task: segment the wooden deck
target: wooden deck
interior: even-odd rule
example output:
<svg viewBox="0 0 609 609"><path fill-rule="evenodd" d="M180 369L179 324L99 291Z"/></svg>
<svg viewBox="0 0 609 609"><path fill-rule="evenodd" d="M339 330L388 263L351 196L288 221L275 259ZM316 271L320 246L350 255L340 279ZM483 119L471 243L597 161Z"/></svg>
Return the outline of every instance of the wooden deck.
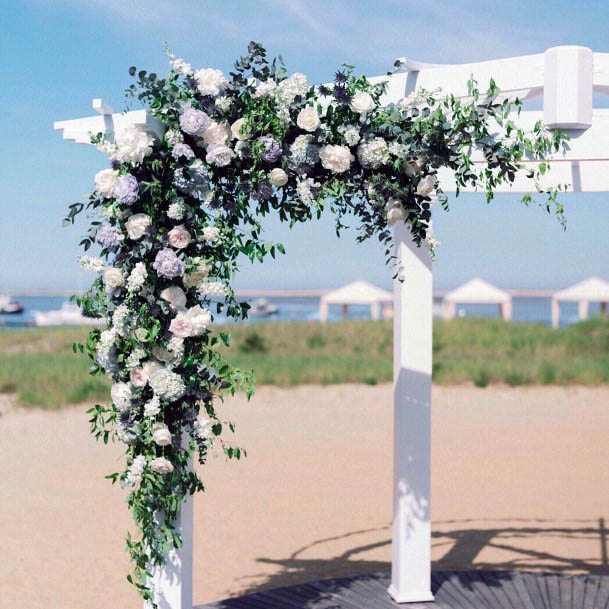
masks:
<svg viewBox="0 0 609 609"><path fill-rule="evenodd" d="M432 587L435 598L434 602L403 605L407 609L606 609L609 605L609 576L595 575L574 575L479 571L433 572ZM392 601L386 592L390 579L388 574L373 574L330 580L322 580L294 586L245 595L201 606L195 609L395 609L399 606Z"/></svg>

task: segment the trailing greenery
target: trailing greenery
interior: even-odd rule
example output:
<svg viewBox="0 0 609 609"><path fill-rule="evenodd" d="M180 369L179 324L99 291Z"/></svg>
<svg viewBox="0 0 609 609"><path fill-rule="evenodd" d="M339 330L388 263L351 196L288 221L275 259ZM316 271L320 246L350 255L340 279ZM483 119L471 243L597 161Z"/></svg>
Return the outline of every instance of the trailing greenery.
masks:
<svg viewBox="0 0 609 609"><path fill-rule="evenodd" d="M448 322L436 320L434 327L434 382L443 385L471 383L482 388L499 383L545 385L599 385L609 383L609 320L594 319L557 330L542 325L487 319L461 319ZM363 383L375 384L392 381L392 322L350 321L323 325L294 322L235 326L225 328L237 348L230 358L239 368L253 370L258 384L288 387L305 384ZM18 404L51 409L106 398L109 384L104 378L86 378L87 362L72 353L71 343L84 340L84 330L79 328L0 331L0 393L17 394ZM266 347L261 351L248 351L252 335Z"/></svg>
<svg viewBox="0 0 609 609"><path fill-rule="evenodd" d="M157 121L156 136L133 125L117 132L94 135L93 142L112 160L112 168L97 173L96 188L87 201L72 204L65 221L68 225L85 209L91 216L90 229L81 242L85 250L100 246L100 258L82 257L83 266L100 275L79 302L86 314L107 320L107 330L94 330L76 349L90 356L93 375L105 374L113 381L110 404L98 404L90 410L92 433L103 442L115 437L126 444L126 468L108 476L130 490L129 503L139 533L127 542L135 568L130 580L153 606L155 601L147 583L152 569L162 564L168 550L182 543L173 526L185 497L203 489L203 483L188 464L195 451L202 464L215 440L229 457L241 457L241 449L225 443L223 432L232 429L220 420L215 407L224 395L243 390L252 395L254 378L234 365L238 357L260 357L273 342L250 336L234 354L228 351L229 336L212 328L214 314L222 312L236 321L247 316L247 305L235 299L231 286L240 256L257 262L284 252L282 245L264 239L260 219L271 212L291 225L319 216L326 209L335 214L337 233L353 217L359 229L359 241L375 237L384 247L388 262L393 263L392 226L404 221L416 243L433 249L435 244L430 225L432 203L437 197L445 208L448 203L438 179L439 167L453 170L459 192L464 186L480 188L490 200L496 187L515 178L525 159L542 160L562 147L564 137L537 124L529 134L516 127L509 116L520 104L502 97L494 81L483 94L472 81L465 101L436 92L417 91L395 104L382 104L386 83L373 84L348 66L337 72L332 86L311 86L303 74L288 75L280 60L268 61L263 47L251 42L247 55L238 60L229 78L214 68L195 69L170 54L171 69L166 79L133 67L129 71L135 82L126 90L129 103L143 104ZM544 204L563 218L556 187L545 191ZM528 172L536 184L548 168L543 161ZM471 163L471 154L482 153L485 165ZM376 383L376 376L369 371L365 380Z"/></svg>

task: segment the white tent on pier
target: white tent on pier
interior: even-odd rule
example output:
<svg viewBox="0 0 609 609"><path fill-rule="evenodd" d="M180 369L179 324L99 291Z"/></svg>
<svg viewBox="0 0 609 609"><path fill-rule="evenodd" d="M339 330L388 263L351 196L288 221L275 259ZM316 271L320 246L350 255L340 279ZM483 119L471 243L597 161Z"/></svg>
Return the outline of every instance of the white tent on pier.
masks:
<svg viewBox="0 0 609 609"><path fill-rule="evenodd" d="M381 303L391 303L393 300L393 294L365 281L360 280L348 284L342 287L324 294L320 300L320 321L323 323L327 322L329 306L331 304L341 304L343 317L346 317L349 305L369 305L371 309L371 315L372 319L380 319L381 315Z"/></svg>
<svg viewBox="0 0 609 609"><path fill-rule="evenodd" d="M590 302L596 302L600 303L602 314L606 314L609 300L609 282L603 279L596 277L591 277L557 292L553 295L552 302L552 326L555 328L559 326L560 312L560 302L577 302L579 319L583 320L588 318L589 306Z"/></svg>
<svg viewBox="0 0 609 609"><path fill-rule="evenodd" d="M445 320L453 319L456 314L457 304L497 304L499 307L500 318L507 321L511 320L512 314L512 298L510 294L502 290L479 278L475 278L449 292L444 296L443 305L443 315Z"/></svg>

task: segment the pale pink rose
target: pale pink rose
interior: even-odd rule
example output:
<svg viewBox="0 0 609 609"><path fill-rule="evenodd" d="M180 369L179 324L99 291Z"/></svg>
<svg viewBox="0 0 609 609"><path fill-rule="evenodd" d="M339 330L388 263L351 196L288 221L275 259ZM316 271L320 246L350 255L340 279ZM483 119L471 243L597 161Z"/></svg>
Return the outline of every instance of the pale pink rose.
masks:
<svg viewBox="0 0 609 609"><path fill-rule="evenodd" d="M184 338L191 336L193 329L193 323L190 317L188 317L186 313L179 313L171 322L169 328L170 332L177 336Z"/></svg>
<svg viewBox="0 0 609 609"><path fill-rule="evenodd" d="M191 237L188 231L184 228L183 224L175 227L169 231L168 236L169 244L173 247L177 249L184 249L189 245L191 241Z"/></svg>
<svg viewBox="0 0 609 609"><path fill-rule="evenodd" d="M132 384L136 387L143 387L147 384L148 380L147 376L142 367L138 367L132 369L130 373L130 380Z"/></svg>

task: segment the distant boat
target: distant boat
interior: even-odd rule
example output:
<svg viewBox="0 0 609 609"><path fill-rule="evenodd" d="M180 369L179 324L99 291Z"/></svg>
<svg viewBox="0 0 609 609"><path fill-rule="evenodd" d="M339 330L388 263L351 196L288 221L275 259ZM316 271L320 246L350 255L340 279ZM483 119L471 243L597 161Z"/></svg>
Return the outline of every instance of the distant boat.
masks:
<svg viewBox="0 0 609 609"><path fill-rule="evenodd" d="M36 326L60 326L83 325L105 325L105 319L85 317L78 306L74 303L64 302L59 310L44 311L33 311L34 322Z"/></svg>
<svg viewBox="0 0 609 609"><path fill-rule="evenodd" d="M9 296L4 295L0 295L0 314L16 314L20 313L24 311L24 307L20 303L16 301L12 301Z"/></svg>
<svg viewBox="0 0 609 609"><path fill-rule="evenodd" d="M255 300L252 304L248 312L249 316L260 317L266 317L271 316L277 314L279 310L277 306L268 302L265 298Z"/></svg>

